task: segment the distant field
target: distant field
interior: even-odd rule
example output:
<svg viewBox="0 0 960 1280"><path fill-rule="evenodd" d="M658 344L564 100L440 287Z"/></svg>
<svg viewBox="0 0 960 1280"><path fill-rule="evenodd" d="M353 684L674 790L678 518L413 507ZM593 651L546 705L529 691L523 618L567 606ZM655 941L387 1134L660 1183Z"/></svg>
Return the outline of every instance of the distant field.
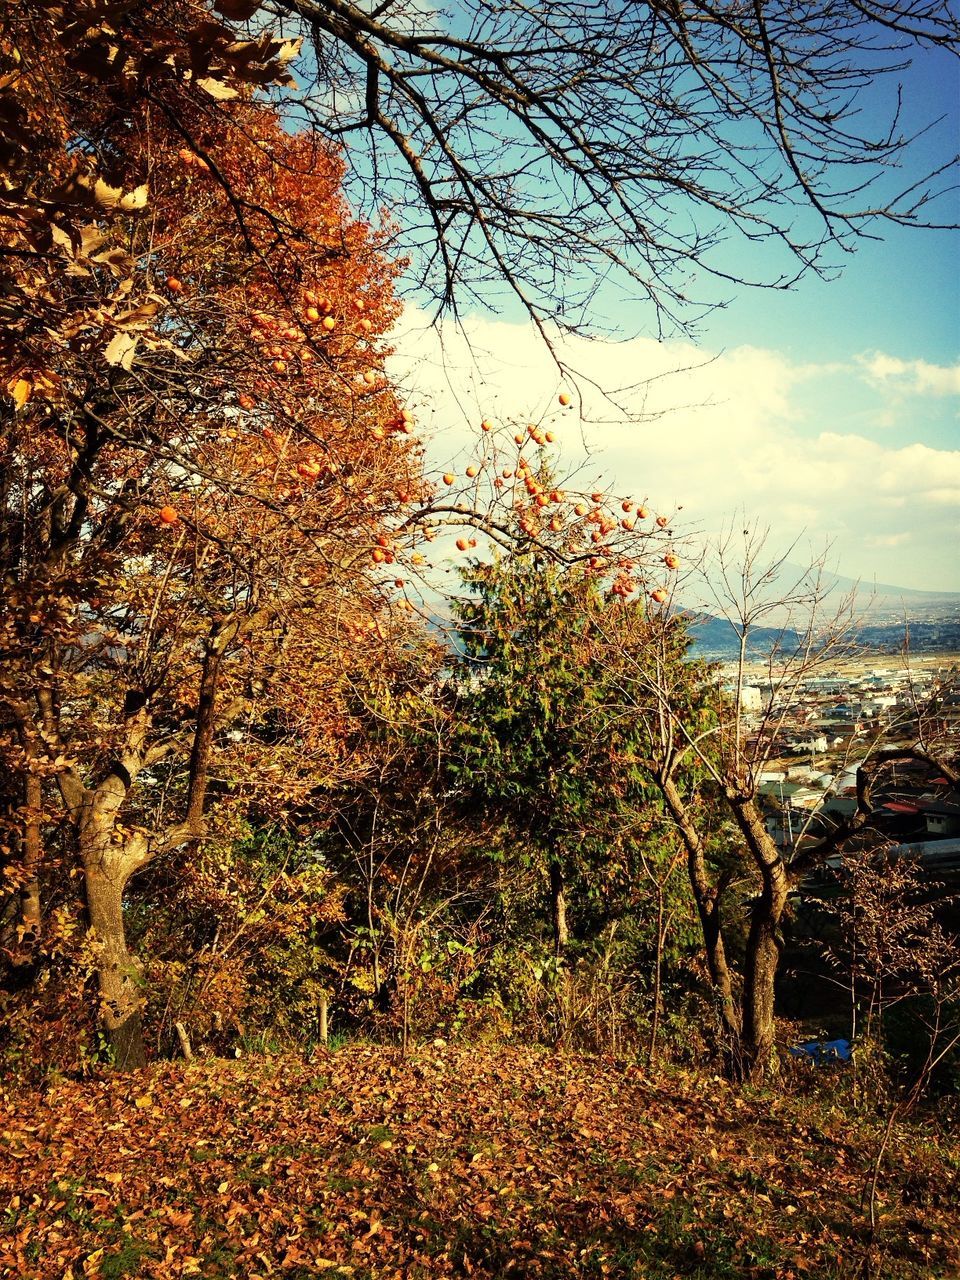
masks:
<svg viewBox="0 0 960 1280"><path fill-rule="evenodd" d="M849 681L870 675L877 668L898 675L909 669L913 674L934 672L960 665L960 651L951 650L942 652L927 652L909 655L909 662L905 663L899 655L886 652L866 652L853 657L841 657L828 659L814 674L818 676L823 675L828 671L836 671ZM754 661L746 662L745 669L748 678L760 678L768 672L768 666L764 661Z"/></svg>

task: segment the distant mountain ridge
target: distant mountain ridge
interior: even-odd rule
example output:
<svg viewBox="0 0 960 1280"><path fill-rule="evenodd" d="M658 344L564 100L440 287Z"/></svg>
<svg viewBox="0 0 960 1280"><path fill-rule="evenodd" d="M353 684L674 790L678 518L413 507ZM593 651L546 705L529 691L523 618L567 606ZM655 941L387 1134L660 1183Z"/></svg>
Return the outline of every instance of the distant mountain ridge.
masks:
<svg viewBox="0 0 960 1280"><path fill-rule="evenodd" d="M911 648L916 652L960 652L960 592L933 592L856 580L825 570L820 575L823 592L821 622L828 625L829 615L856 588L854 632L863 649L890 652L902 649L907 624ZM709 605L681 599L676 606L686 621L695 656L723 660L734 658L739 646L739 638L733 623L711 611ZM799 608L788 619L786 610L769 610L765 620L768 625L751 626L747 648L751 658L765 657L775 645L788 652L802 642L797 627L803 627L803 609ZM429 613L429 625L450 649L456 647L451 633L456 629L448 606L437 599ZM773 604L785 588L799 582L807 571L800 565L786 564L769 587L769 600Z"/></svg>
<svg viewBox="0 0 960 1280"><path fill-rule="evenodd" d="M943 653L960 653L960 607L952 617L930 620L912 618L887 621L880 615L862 619L851 636L864 650L880 652L900 652L909 634L909 648L914 652ZM693 643L694 654L698 657L728 660L734 658L739 648L739 635L733 624L726 619L702 613L684 611L687 629ZM747 653L751 658L766 657L774 647L787 655L802 644L802 636L791 628L753 626L748 636Z"/></svg>
<svg viewBox="0 0 960 1280"><path fill-rule="evenodd" d="M779 601L801 583L800 595L812 594L815 582L819 582L819 603L816 611L822 624L827 622L832 611L838 611L849 595L854 594L853 617L864 626L943 622L960 623L960 592L934 592L850 578L827 570L820 570L785 562L768 579L759 567L753 579L758 584L753 602L767 605L766 625L774 629L789 622L802 627L804 610L802 603L792 610L777 607ZM712 616L722 611L708 597L680 599L681 606L698 615Z"/></svg>
<svg viewBox="0 0 960 1280"><path fill-rule="evenodd" d="M838 599L854 590L856 594L855 613L868 618L880 610L887 614L899 604L908 605L911 610L922 611L950 612L955 610L960 611L960 592L931 591L876 582L865 578L857 580L825 570L820 576L829 598ZM798 578L804 571L801 566L789 564L784 566L785 576L793 575Z"/></svg>
<svg viewBox="0 0 960 1280"><path fill-rule="evenodd" d="M703 613L686 612L685 616L687 631L692 640L696 655L702 657L731 657L737 652L739 645L739 636L732 623L726 619ZM775 644L786 651L798 647L801 638L798 633L789 629L756 626L751 628L748 638L747 650L751 657L766 656Z"/></svg>

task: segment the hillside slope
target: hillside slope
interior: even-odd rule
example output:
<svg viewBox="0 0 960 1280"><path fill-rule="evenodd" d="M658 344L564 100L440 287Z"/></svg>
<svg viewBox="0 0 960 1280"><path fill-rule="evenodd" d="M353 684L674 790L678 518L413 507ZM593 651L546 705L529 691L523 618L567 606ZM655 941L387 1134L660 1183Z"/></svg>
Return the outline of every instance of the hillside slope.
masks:
<svg viewBox="0 0 960 1280"><path fill-rule="evenodd" d="M447 1276L510 1277L800 1278L854 1276L860 1263L863 1221L859 1203L877 1133L876 1119L859 1131L826 1103L737 1091L714 1077L675 1074L650 1083L634 1067L531 1050L434 1045L401 1060L387 1049L359 1046L322 1054L311 1064L285 1058L165 1065L132 1076L59 1083L44 1095L8 1096L0 1109L0 1194L6 1231L0 1234L0 1276L37 1280L127 1276L348 1277L358 1280ZM880 1188L885 1277L946 1277L960 1274L960 1224L955 1215L959 1150L896 1136Z"/></svg>

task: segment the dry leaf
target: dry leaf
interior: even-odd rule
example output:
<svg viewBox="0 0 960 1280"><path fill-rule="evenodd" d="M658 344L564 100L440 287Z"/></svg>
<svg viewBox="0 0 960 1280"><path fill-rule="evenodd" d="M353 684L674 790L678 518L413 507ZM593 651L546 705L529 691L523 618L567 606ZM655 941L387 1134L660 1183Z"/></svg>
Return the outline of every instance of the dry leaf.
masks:
<svg viewBox="0 0 960 1280"><path fill-rule="evenodd" d="M93 193L96 200L102 207L110 209L115 208L122 198L122 188L111 186L98 177L93 185Z"/></svg>
<svg viewBox="0 0 960 1280"><path fill-rule="evenodd" d="M229 100L238 96L238 91L220 80L210 77L204 77L196 81L197 85L212 97L218 100Z"/></svg>
<svg viewBox="0 0 960 1280"><path fill-rule="evenodd" d="M138 340L137 335L122 331L115 334L105 349L104 354L107 363L127 370L131 369Z"/></svg>
<svg viewBox="0 0 960 1280"><path fill-rule="evenodd" d="M30 398L32 387L31 383L27 380L22 378L18 378L11 381L8 385L7 390L18 409L22 408Z"/></svg>
<svg viewBox="0 0 960 1280"><path fill-rule="evenodd" d="M120 208L126 212L133 212L141 210L146 207L148 199L148 188L147 184L142 184L123 196L119 202Z"/></svg>

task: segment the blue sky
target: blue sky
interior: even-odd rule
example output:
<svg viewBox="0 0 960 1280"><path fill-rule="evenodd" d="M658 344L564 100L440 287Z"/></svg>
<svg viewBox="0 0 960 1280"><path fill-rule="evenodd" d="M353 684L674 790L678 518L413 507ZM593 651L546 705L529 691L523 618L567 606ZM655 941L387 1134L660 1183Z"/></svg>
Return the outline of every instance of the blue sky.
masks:
<svg viewBox="0 0 960 1280"><path fill-rule="evenodd" d="M681 337L657 344L642 313L624 305L614 286L601 292L595 305L601 328L639 335L626 342L573 342L563 353L583 374L585 422L581 431L566 419L564 460L668 509L680 504L692 527L712 534L739 511L771 528L771 541L779 548L797 539L813 553L829 542L833 567L847 576L928 590L960 591L960 235L885 225L853 255L836 255L840 274L827 282L810 275L789 292L731 288L728 304L702 321L695 344ZM466 317L470 351L447 325L441 357L438 339L415 308L409 312L397 365L425 419L434 423L433 459L454 465L475 450L479 416L530 417L553 411L559 377L515 313ZM947 117L916 144L899 182L960 148L960 63L929 51L920 55L904 79L903 122L908 132L943 115ZM618 418L588 389L588 378L610 387L690 367L622 398L627 411ZM725 261L734 269L755 270L758 250L730 243ZM960 199L955 191L936 207L942 221L960 222ZM877 94L864 104L868 115L888 110L889 94Z"/></svg>
<svg viewBox="0 0 960 1280"><path fill-rule="evenodd" d="M706 321L705 336L720 346L756 342L758 334L775 331L780 349L801 359L828 359L840 351L850 352L869 348L896 352L907 359L921 358L947 364L960 355L960 243L956 234L887 225L874 228L879 240L864 240L855 254L834 256L841 274L827 282L808 275L791 293L739 290L727 308ZM908 134L941 117L941 122L915 141L896 180L909 180L960 151L960 61L934 50L917 59L904 79L902 123ZM876 96L868 116L880 126L889 118L890 94L887 88ZM960 222L960 193L952 192L935 209L946 221Z"/></svg>
<svg viewBox="0 0 960 1280"><path fill-rule="evenodd" d="M839 274L828 281L809 276L790 292L739 290L725 309L708 318L703 329L705 341L718 348L771 343L780 352L800 362L830 362L876 352L948 368L960 361L960 238L956 232L927 230L888 224L875 229L879 239L864 240L854 255L838 255ZM917 60L904 80L903 122L908 132L942 119L914 144L905 174L917 174L960 149L960 61L935 51ZM906 443L915 440L949 450L960 445L957 395L944 395L900 406L896 426L878 427L889 438ZM836 375L828 380L819 399L819 413L839 416L854 429L867 430L878 409L876 396L859 381ZM953 191L935 207L944 220L960 224L960 193ZM887 95L878 96L873 115L885 120ZM811 415L817 413L818 397L807 397Z"/></svg>

